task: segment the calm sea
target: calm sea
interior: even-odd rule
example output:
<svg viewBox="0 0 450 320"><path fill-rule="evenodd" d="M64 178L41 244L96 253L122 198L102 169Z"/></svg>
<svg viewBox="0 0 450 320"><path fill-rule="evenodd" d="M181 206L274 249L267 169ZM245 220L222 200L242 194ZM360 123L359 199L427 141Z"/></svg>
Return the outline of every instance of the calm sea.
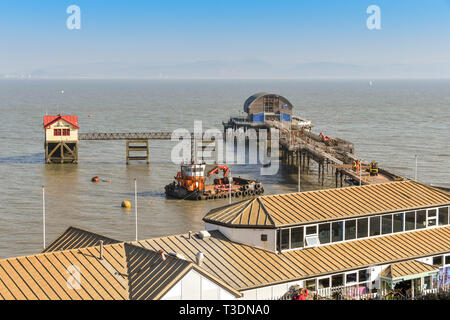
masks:
<svg viewBox="0 0 450 320"><path fill-rule="evenodd" d="M255 92L270 91L284 95L294 104L296 113L313 121L315 132L343 138L355 144L357 154L367 161L376 160L382 166L407 177L414 177L414 155L418 154L418 179L425 183L450 187L450 80L435 81L375 80L372 86L365 80L337 81L198 80L1 80L0 85L0 173L2 180L0 187L0 258L36 253L42 249L42 201L41 186L46 185L47 231L47 244L71 225L121 240L135 240L134 210L127 212L119 207L123 199L134 200L134 177L138 178L139 239L203 229L202 217L210 208L229 203L225 200L194 202L166 199L163 193L165 184L170 183L179 167L170 162L171 141L151 142L151 164L125 165L125 141L80 141L79 165L45 165L42 117L46 114L64 113L79 115L80 132L105 132L170 130L181 128L192 130L194 120L202 120L204 128L221 128L221 122L242 112L242 106L246 98ZM281 170L277 176L259 176L259 166L233 166L233 175L261 178L268 194L296 191L297 186L296 174ZM302 190L320 189L314 167L312 174L302 176ZM90 183L93 176L113 182ZM333 186L331 176L324 187Z"/></svg>

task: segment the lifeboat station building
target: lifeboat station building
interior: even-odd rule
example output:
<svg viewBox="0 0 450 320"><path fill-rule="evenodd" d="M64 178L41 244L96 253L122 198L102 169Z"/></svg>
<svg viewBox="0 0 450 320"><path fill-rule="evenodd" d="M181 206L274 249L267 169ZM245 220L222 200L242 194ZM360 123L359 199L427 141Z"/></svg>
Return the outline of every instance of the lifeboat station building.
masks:
<svg viewBox="0 0 450 320"><path fill-rule="evenodd" d="M71 227L38 255L0 260L0 298L7 299L277 299L284 297L292 286L304 288L320 297L329 297L338 290L346 299L362 299L375 297L392 288L403 288L414 295L448 287L450 283L450 232L449 217L450 193L446 190L411 181L390 182L391 183L276 195L261 196L212 210L204 216L205 230L130 242L122 242ZM70 285L78 290L70 290Z"/></svg>
<svg viewBox="0 0 450 320"><path fill-rule="evenodd" d="M78 163L78 132L79 128L78 123L78 117L73 115L46 115L43 120L43 124L45 135L45 155L46 163Z"/></svg>
<svg viewBox="0 0 450 320"><path fill-rule="evenodd" d="M263 123L268 120L277 121L282 121L291 122L293 105L284 97L276 94L261 92L263 93L258 93L251 96L245 101L244 106L244 110L248 115L248 120L249 120L255 123Z"/></svg>

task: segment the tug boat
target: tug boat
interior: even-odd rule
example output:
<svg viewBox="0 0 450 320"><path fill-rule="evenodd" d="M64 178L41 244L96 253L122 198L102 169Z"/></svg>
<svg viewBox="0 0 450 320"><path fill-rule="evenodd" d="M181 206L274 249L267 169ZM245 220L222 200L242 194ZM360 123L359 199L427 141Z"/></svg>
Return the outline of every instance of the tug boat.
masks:
<svg viewBox="0 0 450 320"><path fill-rule="evenodd" d="M201 164L191 163L191 164L182 164L181 169L175 177L173 182L165 186L165 192L167 197L188 200L200 200L223 199L230 196L235 198L259 195L264 194L264 189L260 180L253 180L237 177L233 178L228 176L229 171L229 167L225 165L221 166L217 166L208 172L206 176L210 177L223 171L223 177L214 179L214 183L207 185L205 176L206 164Z"/></svg>

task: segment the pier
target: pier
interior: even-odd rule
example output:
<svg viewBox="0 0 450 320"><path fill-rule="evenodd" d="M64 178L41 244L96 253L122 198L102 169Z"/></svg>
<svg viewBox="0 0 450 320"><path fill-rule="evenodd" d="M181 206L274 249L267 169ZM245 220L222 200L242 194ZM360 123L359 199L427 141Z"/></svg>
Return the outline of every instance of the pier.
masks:
<svg viewBox="0 0 450 320"><path fill-rule="evenodd" d="M355 172L352 165L353 161L361 161L355 153L354 144L338 137L328 137L323 134L315 134L311 131L312 125L311 121L292 115L293 105L285 98L279 95L270 93L258 93L248 98L244 104L244 110L248 115L244 117L233 117L227 122L222 123L225 131L229 129L235 130L242 129L246 131L250 129L258 130L263 129L270 131L271 128L278 129L280 134L279 156L282 165L290 171L304 172L309 172L312 160L318 164L318 183L324 184L325 176L330 173L330 169L334 171L336 189L343 186L343 181L346 180L351 183L365 185L405 180L400 176L385 169L379 168L376 175L371 175L367 170L371 164L361 162L360 167L361 172Z"/></svg>
<svg viewBox="0 0 450 320"><path fill-rule="evenodd" d="M326 175L334 175L335 187L342 187L344 181L353 184L366 185L405 180L400 176L381 168L377 168L376 172L371 172L369 163L363 163L359 157L355 155L355 149L353 143L337 137L328 137L322 133L316 134L311 131L312 125L310 120L293 115L293 105L284 97L269 93L258 93L248 98L244 104L244 110L248 115L244 117L235 117L223 123L224 129L227 133L231 129L237 138L241 134L246 135L248 130L253 129L257 132L261 129L269 130L273 128L279 130L279 157L282 165L290 171L298 171L300 178L301 172L310 172L311 160L317 163L318 169L318 183L324 184ZM171 140L172 132L165 131L143 132L122 132L110 133L106 132L78 133L78 116L53 115L44 117L46 163L78 163L78 157L79 141L118 140L126 141L125 153L127 165L132 161L143 161L150 162L150 140ZM217 141L203 141L194 137L191 132L191 151L197 160L197 151L213 151L217 163ZM358 161L358 168L353 167Z"/></svg>

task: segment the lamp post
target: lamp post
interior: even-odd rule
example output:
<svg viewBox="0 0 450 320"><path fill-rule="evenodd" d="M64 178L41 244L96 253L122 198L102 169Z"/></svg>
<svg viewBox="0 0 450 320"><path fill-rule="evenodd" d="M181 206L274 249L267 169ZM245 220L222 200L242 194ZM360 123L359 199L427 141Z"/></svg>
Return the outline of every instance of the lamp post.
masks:
<svg viewBox="0 0 450 320"><path fill-rule="evenodd" d="M136 243L138 240L138 220L137 203L137 180L135 177L134 181L135 185L135 231Z"/></svg>
<svg viewBox="0 0 450 320"><path fill-rule="evenodd" d="M46 233L45 226L45 216L46 212L45 207L45 188L46 187L42 186L42 197L43 205L42 210L43 208L43 248L45 249L46 244L46 240L45 233Z"/></svg>

